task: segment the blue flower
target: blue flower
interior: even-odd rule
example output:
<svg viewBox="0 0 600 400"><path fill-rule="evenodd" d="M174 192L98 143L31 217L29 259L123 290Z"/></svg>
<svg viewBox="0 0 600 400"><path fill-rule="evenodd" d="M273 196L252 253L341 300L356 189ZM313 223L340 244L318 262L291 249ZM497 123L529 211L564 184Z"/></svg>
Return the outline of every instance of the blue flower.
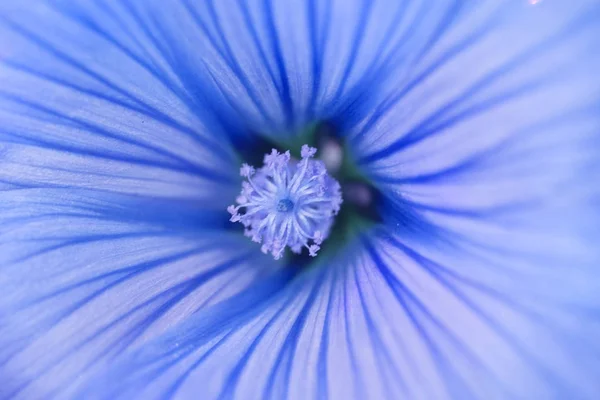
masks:
<svg viewBox="0 0 600 400"><path fill-rule="evenodd" d="M7 0L0 3L0 399L449 399L597 399L600 395L600 65L600 4L595 0L414 1L396 0L232 0L32 1ZM240 194L242 164L260 167L266 154L266 167L256 172L256 190ZM326 202L301 211L296 184ZM307 172L292 183L284 178L304 168Z"/></svg>

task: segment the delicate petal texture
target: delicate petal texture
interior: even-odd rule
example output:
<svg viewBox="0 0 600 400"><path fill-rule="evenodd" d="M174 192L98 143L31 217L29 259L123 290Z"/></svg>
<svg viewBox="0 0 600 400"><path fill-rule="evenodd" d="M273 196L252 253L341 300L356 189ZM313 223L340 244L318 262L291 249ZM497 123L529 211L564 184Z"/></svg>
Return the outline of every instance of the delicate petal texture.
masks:
<svg viewBox="0 0 600 400"><path fill-rule="evenodd" d="M127 4L81 8L66 2L29 2L0 5L0 195L0 398L30 399L63 396L83 381L93 367L140 343L202 308L228 297L269 272L274 265L255 252L245 238L221 232L226 223L223 198L234 199L239 182L232 164L238 162L195 96L178 82L178 78L134 14L127 14ZM93 21L87 11L103 22Z"/></svg>
<svg viewBox="0 0 600 400"><path fill-rule="evenodd" d="M20 8L4 10L0 16L0 61L0 78L3 83L0 93L0 109L3 164L0 174L0 181L10 187L84 187L117 192L166 197L203 199L212 208L217 190L235 192L235 172L226 167L234 159L230 149L218 140L218 133L208 118L200 120L203 111L192 95L181 87L158 50L140 48L129 30L136 29L135 34L144 35L143 27L130 21L118 23L110 19L111 10L93 12L105 23L100 27L76 7L58 2L52 5L34 1ZM149 47L153 43L146 37L141 45Z"/></svg>
<svg viewBox="0 0 600 400"><path fill-rule="evenodd" d="M158 1L63 1L0 5L0 153L1 269L0 293L0 397L42 398L77 393L78 399L161 398L361 399L366 398L566 398L597 399L600 395L600 282L597 277L600 260L600 79L600 7L596 1L399 1L340 0ZM237 167L233 151L259 132L279 141L318 119L330 120L346 139L357 162L383 193L382 223L292 280L255 253L246 239L215 237L225 194L235 197ZM90 379L91 366L121 355L120 362L103 366L109 370Z"/></svg>
<svg viewBox="0 0 600 400"><path fill-rule="evenodd" d="M62 396L78 383L72 378L81 377L98 363L108 361L125 349L150 338L195 312L228 297L257 280L261 280L273 270L269 259L254 251L252 244L239 235L223 234L216 238L209 218L196 205L153 202L149 200L96 192L55 189L19 189L0 193L0 210L3 216L3 232L0 236L0 285L3 289L0 299L0 354L1 398L19 397L24 398L47 397L49 393ZM165 212L175 204L177 212Z"/></svg>
<svg viewBox="0 0 600 400"><path fill-rule="evenodd" d="M223 306L233 311L229 316L217 311L198 315L168 335L134 354L101 380L94 383L81 398L128 398L137 396L149 399L202 397L207 399L234 398L460 398L594 398L598 391L598 324L589 319L598 307L598 282L582 282L580 277L590 275L590 268L565 280L565 266L547 263L554 273L541 273L526 262L518 269L506 271L511 265L501 265L506 259L493 253L472 255L453 251L449 261L448 248L438 252L421 249L386 231L378 231L354 246L356 250L334 263L337 267L315 270L299 279L268 302L246 304L249 293ZM570 292L567 299L555 296L549 288L558 287L557 279L562 279L561 288ZM490 282L491 275L499 275L509 284Z"/></svg>

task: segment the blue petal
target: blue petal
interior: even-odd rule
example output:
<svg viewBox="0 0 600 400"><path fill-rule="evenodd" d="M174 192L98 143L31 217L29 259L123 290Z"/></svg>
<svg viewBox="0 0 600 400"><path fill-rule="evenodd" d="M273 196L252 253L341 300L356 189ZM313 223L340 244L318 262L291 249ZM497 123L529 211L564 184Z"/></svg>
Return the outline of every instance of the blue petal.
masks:
<svg viewBox="0 0 600 400"><path fill-rule="evenodd" d="M237 164L226 141L218 141L219 128L208 118L201 118L206 112L198 109L192 95L184 90L172 70L139 25L130 21L114 25L115 21L101 25L90 20L76 7L38 3L16 7L0 13L2 60L0 67L0 109L3 164L0 180L7 185L19 187L49 186L54 187L85 187L113 191L165 197L193 197L210 203L214 201L217 191L228 190L233 195L235 170L230 167ZM106 10L98 15L106 22L111 13Z"/></svg>
<svg viewBox="0 0 600 400"><path fill-rule="evenodd" d="M255 246L240 235L219 232L221 222L193 204L154 201L136 197L70 189L20 189L0 192L0 208L3 231L0 237L1 295L0 300L0 359L2 382L0 398L33 398L43 393L42 397L63 396L76 386L96 365L109 361L121 352L144 342L197 311L225 299L272 272L273 262L255 250ZM175 205L176 211L167 211Z"/></svg>
<svg viewBox="0 0 600 400"><path fill-rule="evenodd" d="M218 137L223 131L182 84L167 59L126 5L105 5L34 2L24 4L5 2L0 6L0 221L0 398L65 397L99 364L165 330L168 326L245 288L274 268L272 262L264 259L246 239L224 232L225 206L234 199L238 188L238 163L228 142Z"/></svg>
<svg viewBox="0 0 600 400"><path fill-rule="evenodd" d="M599 327L594 316L600 304L598 280L591 280L597 264L563 249L555 248L542 265L539 257L524 256L518 249L500 252L459 240L431 248L379 227L353 244L354 251L304 274L282 289L276 282L266 281L214 308L196 315L160 339L123 358L107 374L96 379L79 398L110 399L138 397L150 399L183 398L219 399L224 398L298 399L313 398L485 398L492 392L500 398L594 398L598 392ZM530 240L542 239L530 233Z"/></svg>
<svg viewBox="0 0 600 400"><path fill-rule="evenodd" d="M596 3L584 2L530 5L526 1L500 6L492 2L475 8L466 15L420 58L399 69L407 71L387 83L394 88L387 96L380 98L368 117L348 133L356 151L358 160L378 181L402 186L409 193L414 186L435 186L451 179L455 181L469 174L490 178L496 165L504 167L504 175L529 167L515 164L523 153L531 163L550 163L546 156L550 152L561 153L558 162L567 167L575 161L569 157L588 158L595 156L588 148L599 140L593 133L599 122L597 110L600 105L600 83L594 76L600 61L599 54L589 51L598 44L600 9ZM543 166L539 173L547 172ZM518 180L518 171L513 177Z"/></svg>
<svg viewBox="0 0 600 400"><path fill-rule="evenodd" d="M229 134L239 138L249 131L271 135L277 139L284 135L292 135L309 123L324 119L350 126L369 112L373 99L381 98L381 87L387 85L386 79L395 76L397 62L406 51L419 52L442 34L445 27L455 20L455 12L459 11L458 2L431 8L420 2L412 4L389 1L372 2L363 0L286 2L253 0L229 2L144 2L145 7L132 12L152 33L153 39L165 54L183 86L212 111L213 118L226 125Z"/></svg>

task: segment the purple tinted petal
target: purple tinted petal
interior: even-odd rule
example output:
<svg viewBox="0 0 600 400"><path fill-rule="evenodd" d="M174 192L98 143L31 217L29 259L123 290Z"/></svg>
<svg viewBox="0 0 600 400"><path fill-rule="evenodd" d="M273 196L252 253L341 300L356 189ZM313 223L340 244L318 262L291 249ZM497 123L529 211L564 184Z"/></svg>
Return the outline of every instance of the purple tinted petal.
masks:
<svg viewBox="0 0 600 400"><path fill-rule="evenodd" d="M223 196L236 197L235 160L226 142L218 140L218 129L198 106L193 96L183 88L135 10L122 5L106 5L36 2L4 2L0 14L0 152L0 208L1 328L0 375L3 383L0 397L30 398L66 395L99 363L105 362L129 347L137 345L204 306L220 301L251 283L264 270L252 264L252 252L243 241L224 233L217 239L213 233L224 223Z"/></svg>
<svg viewBox="0 0 600 400"><path fill-rule="evenodd" d="M500 6L492 3L472 8L417 62L410 65L410 71L389 80L390 94L376 105L369 116L350 134L358 153L359 161L383 182L402 184L438 183L442 180L455 178L459 174L483 170L482 177L491 169L489 164L502 164L506 169L515 163L501 157L506 152L515 157L527 152L531 164L544 162L548 151L562 152L559 162L568 162L572 152L579 152L584 156L591 156L585 148L598 139L592 134L600 122L596 110L600 102L600 84L594 73L600 64L600 57L590 50L598 45L600 9L595 3L582 1L575 4L544 2L533 6L524 1Z"/></svg>
<svg viewBox="0 0 600 400"><path fill-rule="evenodd" d="M499 398L594 397L598 392L598 347L595 339L599 333L593 312L600 303L598 282L592 279L596 265L589 257L595 253L585 248L578 254L557 247L533 257L525 257L519 250L499 252L482 246L465 248L470 243L457 239L433 247L415 243L382 229L362 238L347 258L334 260L301 276L274 295L264 287L254 287L242 296L196 316L161 339L125 358L107 375L95 380L82 398L127 398L135 393L146 398L279 398L294 399L317 398L482 398L492 393ZM530 234L530 241L539 238Z"/></svg>
<svg viewBox="0 0 600 400"><path fill-rule="evenodd" d="M192 197L207 204L214 202L217 191L230 190L234 196L235 174L229 167L234 159L226 142L218 140L218 129L207 119L201 119L192 95L185 91L148 33L144 29L133 10L128 11L121 6L94 6L88 2L85 8L61 2L53 5L37 2L21 6L9 3L0 18L1 39L0 88L0 137L3 153L0 180L7 185L22 187L82 187L163 197Z"/></svg>
<svg viewBox="0 0 600 400"><path fill-rule="evenodd" d="M1 288L0 311L2 318L0 341L0 373L3 383L0 393L5 397L63 396L78 385L95 366L110 360L126 349L137 346L197 311L231 296L256 280L261 279L273 268L271 261L253 250L252 244L242 237L217 231L209 224L222 223L193 204L177 204L177 212L169 212L169 206L145 199L96 192L55 189L23 189L0 192L0 206L3 230L0 241Z"/></svg>
<svg viewBox="0 0 600 400"><path fill-rule="evenodd" d="M256 131L274 136L276 140L286 134L293 134L320 119L331 119L343 125L352 125L353 121L367 114L371 99L381 98L385 79L395 75L395 64L404 53L416 54L438 39L445 28L455 20L454 14L461 8L454 3L431 8L420 2L410 3L391 1L336 0L328 1L280 2L252 0L236 2L166 2L157 3L161 7L168 7L168 12L161 13L160 34L169 44L169 53L180 74L180 78L188 88L202 88L202 95L210 99L209 104L217 115L238 115L240 120L228 120L232 129Z"/></svg>

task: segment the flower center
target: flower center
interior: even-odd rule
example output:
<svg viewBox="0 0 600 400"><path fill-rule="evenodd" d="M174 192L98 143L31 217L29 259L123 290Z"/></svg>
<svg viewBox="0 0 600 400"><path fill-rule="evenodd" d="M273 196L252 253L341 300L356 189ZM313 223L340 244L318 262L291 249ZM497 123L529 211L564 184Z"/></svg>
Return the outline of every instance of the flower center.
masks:
<svg viewBox="0 0 600 400"><path fill-rule="evenodd" d="M229 206L228 210L231 215L230 221L243 223L245 229L245 235L258 243L262 243L261 250L265 253L271 253L275 259L281 258L286 247L296 254L301 253L303 247L307 248L310 256L315 257L321 244L328 236L335 216L339 212L342 201L340 184L329 175L323 162L312 159L317 150L305 144L301 150L301 161L291 160L290 152L280 153L274 148L270 154L265 155L263 167L256 170L247 164L243 164L239 173L248 180L242 182L242 191L236 200L237 204ZM287 197L281 198L281 193L286 193Z"/></svg>
<svg viewBox="0 0 600 400"><path fill-rule="evenodd" d="M277 211L282 212L288 212L292 210L294 206L294 204L291 200L286 198L287 199L282 199L278 201L277 207Z"/></svg>

